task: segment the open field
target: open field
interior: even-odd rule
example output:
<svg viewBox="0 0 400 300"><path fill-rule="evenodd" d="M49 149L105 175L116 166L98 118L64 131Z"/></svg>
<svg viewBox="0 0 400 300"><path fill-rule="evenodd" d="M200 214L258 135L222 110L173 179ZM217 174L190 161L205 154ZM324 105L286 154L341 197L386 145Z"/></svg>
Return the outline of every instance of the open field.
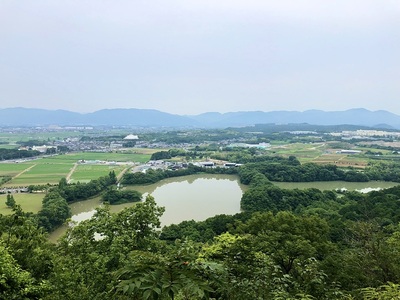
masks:
<svg viewBox="0 0 400 300"><path fill-rule="evenodd" d="M34 140L49 141L58 140L70 137L82 136L82 132L74 131L55 131L43 132L39 131L31 132L15 132L12 131L8 132L0 132L0 142L10 143L12 144L18 141L25 141Z"/></svg>
<svg viewBox="0 0 400 300"><path fill-rule="evenodd" d="M15 177L9 182L4 186L27 186L32 184L37 185L50 183L51 184L55 184L59 182L61 178L66 177L72 167L71 164L59 164L40 163L39 162L30 169L23 173L19 176Z"/></svg>
<svg viewBox="0 0 400 300"><path fill-rule="evenodd" d="M299 143L295 143L293 144L288 144L276 146L271 147L270 151L277 155L288 156L292 155L297 157L300 162L303 163L312 162L320 164L333 164L339 167L348 167L350 166L358 168L364 168L368 164L369 158L363 155L359 154L352 154L354 155L335 153L340 149L333 149L329 148L330 144L320 143L309 144ZM369 148L357 148L357 150L365 151Z"/></svg>
<svg viewBox="0 0 400 300"><path fill-rule="evenodd" d="M17 194L13 194L13 196L17 204L21 205L22 209L26 212L30 212L37 213L42 207L42 200L44 196L44 194L40 193L15 193ZM5 205L6 200L6 196L7 195L4 194L0 195L0 214L7 215L7 214L11 214L12 212L11 208L10 208Z"/></svg>
<svg viewBox="0 0 400 300"><path fill-rule="evenodd" d="M81 182L86 182L91 180L92 179L96 179L102 176L103 176L107 175L110 171L114 171L117 176L124 168L124 166L118 165L91 165L86 164L82 165L78 165L72 175L70 179L71 184L72 183L80 181Z"/></svg>
<svg viewBox="0 0 400 300"><path fill-rule="evenodd" d="M326 149L326 145L323 143L308 144L300 143L295 143L293 144L288 144L270 147L272 148L269 151L275 154L285 156L290 156L292 155L297 157L301 163L312 161L320 156L325 153Z"/></svg>
<svg viewBox="0 0 400 300"><path fill-rule="evenodd" d="M21 164L13 163L0 163L0 176L9 176L13 177L27 169L32 166L33 166L33 163L28 163L30 164L25 163Z"/></svg>
<svg viewBox="0 0 400 300"><path fill-rule="evenodd" d="M147 162L150 158L151 154L143 153L127 153L105 152L106 153L100 152L81 152L77 153L74 153L62 155L59 155L43 159L44 162L54 163L55 162L70 163L74 163L80 160L94 161L95 160L112 162L110 161L127 162Z"/></svg>
<svg viewBox="0 0 400 300"><path fill-rule="evenodd" d="M142 163L146 162L150 159L151 153L156 151L149 149L141 149L134 153L107 153L85 152L51 156L21 163L10 162L8 163L0 163L0 176L12 176L12 180L3 185L4 187L23 186L48 184L57 184L61 178L67 177L72 169L73 171L70 178L72 182L86 182L108 174L113 169L117 176L126 166L122 164L115 165L109 164L85 164L79 165L73 170L74 164L81 160L88 161L134 163Z"/></svg>

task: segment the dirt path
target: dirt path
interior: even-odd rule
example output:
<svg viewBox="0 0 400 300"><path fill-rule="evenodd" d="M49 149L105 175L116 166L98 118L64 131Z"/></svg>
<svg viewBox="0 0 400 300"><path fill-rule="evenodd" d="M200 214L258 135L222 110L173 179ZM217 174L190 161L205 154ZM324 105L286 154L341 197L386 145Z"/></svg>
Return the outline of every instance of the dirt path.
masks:
<svg viewBox="0 0 400 300"><path fill-rule="evenodd" d="M117 176L117 182L119 182L123 176L130 168L131 167L127 167L123 169Z"/></svg>
<svg viewBox="0 0 400 300"><path fill-rule="evenodd" d="M13 179L17 178L34 167L38 164L35 164L31 166L19 173L12 178Z"/></svg>
<svg viewBox="0 0 400 300"><path fill-rule="evenodd" d="M72 175L77 167L78 165L76 162L66 177L67 184L68 182L69 184Z"/></svg>

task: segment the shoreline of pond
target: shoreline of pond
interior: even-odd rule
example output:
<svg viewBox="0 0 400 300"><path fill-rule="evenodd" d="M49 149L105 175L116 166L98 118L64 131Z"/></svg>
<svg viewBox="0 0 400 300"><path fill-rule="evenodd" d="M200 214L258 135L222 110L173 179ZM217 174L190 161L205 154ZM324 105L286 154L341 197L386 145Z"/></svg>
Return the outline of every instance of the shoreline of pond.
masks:
<svg viewBox="0 0 400 300"><path fill-rule="evenodd" d="M157 204L161 206L167 206L174 202L174 206L172 209L177 214L184 216L190 215L188 207L181 209L179 203L177 205L175 195L170 197L166 196L165 200L160 201L160 197L165 191L154 193L157 189L161 189L170 185L178 185L174 187L170 187L169 195L175 191L180 191L184 194L179 197L185 197L185 193L190 193L190 186L197 180L201 179L206 181L211 180L222 183L222 181L230 181L237 185L240 190L235 191L241 195L236 200L236 211L231 210L231 214L240 212L240 201L243 193L247 190L248 186L241 184L238 175L214 174L194 174L180 177L175 177L164 179L156 183L143 185L130 185L124 186L124 188L139 191L144 195L151 194L155 197ZM395 182L374 181L364 182L326 181L319 182L272 182L275 186L285 189L299 189L316 188L322 190L334 190L344 188L348 190L356 190L386 188L392 187L400 184ZM73 215L71 219L78 222L85 219L89 219L94 213L96 208L101 206L101 195L87 200L78 201L70 204L71 210ZM54 242L66 231L68 225L64 225L49 234L49 239ZM117 205L110 205L110 211L116 213L127 207L135 205L135 203L125 203ZM184 220L189 220L194 219L189 217L182 218L176 222L171 221L172 216L168 222L162 221L163 226L178 223ZM203 204L204 204L196 209L198 211L205 207L209 206L213 203ZM222 187L221 193L226 194L230 188ZM217 211L213 214L208 217L223 213ZM185 190L181 184L189 185ZM206 199L213 199L207 195Z"/></svg>
<svg viewBox="0 0 400 300"><path fill-rule="evenodd" d="M216 174L195 174L186 176L167 178L156 183L143 185L127 185L122 187L142 192L144 198L147 194L151 194L155 199L157 205L166 207L166 211L161 218L162 226L178 223L187 219L194 219L198 221L219 214L232 214L240 212L240 200L247 187L240 183L238 175ZM101 196L90 199L79 201L70 204L72 215L71 220L78 222L91 217L94 213L96 208L102 206ZM54 243L66 230L68 225L64 225L49 234L49 239ZM110 205L110 211L116 213L127 207L134 206L137 202L114 205ZM182 218L175 218L169 214L171 211ZM198 213L200 216L189 216L193 211ZM193 201L183 201L185 195ZM212 213L205 214L201 212L210 212L210 208L214 210ZM192 206L197 203L200 204L197 208ZM222 201L212 201L218 198ZM203 198L194 199L197 196ZM229 200L234 198L234 202ZM224 205L220 203L225 201Z"/></svg>

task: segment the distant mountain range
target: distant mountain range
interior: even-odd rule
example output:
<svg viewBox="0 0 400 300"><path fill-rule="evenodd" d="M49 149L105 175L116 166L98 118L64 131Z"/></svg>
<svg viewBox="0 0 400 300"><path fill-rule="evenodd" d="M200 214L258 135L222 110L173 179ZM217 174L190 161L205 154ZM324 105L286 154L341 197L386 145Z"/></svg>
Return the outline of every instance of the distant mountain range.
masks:
<svg viewBox="0 0 400 300"><path fill-rule="evenodd" d="M198 115L177 115L149 109L106 109L84 114L62 110L53 110L22 108L0 109L0 126L47 126L51 125L68 126L116 126L181 128L185 127L200 128L219 128L248 126L259 124L275 123L276 124L305 123L317 125L339 125L344 124L365 126L386 129L400 129L400 116L383 110L371 111L360 108L341 111L334 111L308 110L303 112L293 111L273 111L269 112L255 111L231 112L227 113L209 112Z"/></svg>

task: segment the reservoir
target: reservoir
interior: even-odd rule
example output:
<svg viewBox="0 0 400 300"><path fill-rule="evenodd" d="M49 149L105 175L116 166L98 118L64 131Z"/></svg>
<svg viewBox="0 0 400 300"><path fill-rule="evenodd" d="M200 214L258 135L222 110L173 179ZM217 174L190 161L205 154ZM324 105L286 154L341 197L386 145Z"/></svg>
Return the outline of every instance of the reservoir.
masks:
<svg viewBox="0 0 400 300"><path fill-rule="evenodd" d="M158 206L165 206L165 211L160 220L162 226L179 223L185 220L192 220L200 221L219 214L234 214L240 212L240 201L246 187L239 182L239 178L235 175L199 174L180 177L168 178L157 183L148 185L128 186L125 188L137 190L142 193L144 197L150 193L154 198ZM81 201L71 204L72 217L71 219L78 222L90 218L95 212L95 208L101 206L101 199L98 197L89 200ZM50 241L56 241L66 230L66 226L62 226L50 234ZM134 203L127 203L129 204L113 205L109 207L112 212L118 212L125 208L136 204Z"/></svg>
<svg viewBox="0 0 400 300"><path fill-rule="evenodd" d="M158 205L165 207L165 211L161 219L161 226L180 223L185 220L191 220L200 221L219 214L227 214L231 215L240 212L240 202L245 187L240 184L237 176L233 175L215 175L209 174L207 175L193 175L175 178L170 178L149 186L128 187L136 190L144 194L150 193L155 199Z"/></svg>

